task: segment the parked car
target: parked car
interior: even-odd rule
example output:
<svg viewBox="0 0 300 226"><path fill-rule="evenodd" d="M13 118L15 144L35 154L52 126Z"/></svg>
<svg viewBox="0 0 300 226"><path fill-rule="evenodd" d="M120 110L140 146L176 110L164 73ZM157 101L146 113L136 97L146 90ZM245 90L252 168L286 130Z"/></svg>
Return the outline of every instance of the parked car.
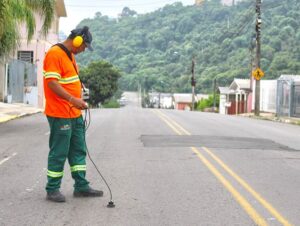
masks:
<svg viewBox="0 0 300 226"><path fill-rule="evenodd" d="M127 98L125 97L121 97L118 101L120 105L121 106L125 106L127 103Z"/></svg>

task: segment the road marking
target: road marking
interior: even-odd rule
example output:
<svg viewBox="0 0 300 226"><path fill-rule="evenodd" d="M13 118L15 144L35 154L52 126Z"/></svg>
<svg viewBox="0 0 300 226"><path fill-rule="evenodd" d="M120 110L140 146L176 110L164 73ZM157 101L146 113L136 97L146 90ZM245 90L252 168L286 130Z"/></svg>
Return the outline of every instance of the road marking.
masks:
<svg viewBox="0 0 300 226"><path fill-rule="evenodd" d="M267 224L264 220L244 198L234 188L210 162L199 152L199 150L194 147L190 147L193 151L207 167L219 180L235 198L237 201L245 210L254 221L259 225L263 225ZM212 151L205 147L202 147L205 152L213 159L230 175L243 187L263 206L280 222L284 225L291 226L291 224L269 203L258 193L247 183L241 178L232 170L220 159L216 155L212 153ZM168 121L168 125L179 135L192 135L182 127L168 116L159 111L154 112L160 112L156 114L162 118L163 116L163 121ZM177 132L179 128L183 133ZM174 124L170 126L169 124L172 124ZM176 131L173 129L175 127Z"/></svg>
<svg viewBox="0 0 300 226"><path fill-rule="evenodd" d="M195 154L196 153L198 157L206 166L217 178L233 196L240 205L241 205L251 218L257 225L264 226L268 225L266 221L260 216L246 199L231 185L229 181L227 181L217 169L194 147L191 147L191 148ZM164 114L158 111L155 111L160 118L165 122L166 122L169 127L179 135L191 135L190 133L181 127L178 123L174 123L174 121ZM183 132L178 131L179 128ZM177 126L178 129L176 129ZM173 123L174 125L171 124Z"/></svg>
<svg viewBox="0 0 300 226"><path fill-rule="evenodd" d="M17 153L13 153L12 155L7 157L0 161L0 165L1 165L5 162L12 158L13 157L17 155Z"/></svg>
<svg viewBox="0 0 300 226"><path fill-rule="evenodd" d="M166 115L161 112L157 110L158 111L154 111L156 112L167 120L174 124L174 125L186 135L192 135L187 131L181 126L176 122L170 118L166 116ZM181 135L183 134L179 133L177 134Z"/></svg>
<svg viewBox="0 0 300 226"><path fill-rule="evenodd" d="M276 219L284 225L289 226L291 225L285 218L281 216L281 215L273 206L264 199L263 199L261 195L254 190L250 185L241 178L232 170L220 159L214 154L213 155L212 151L205 147L201 147L229 174L243 187L257 200L273 215Z"/></svg>
<svg viewBox="0 0 300 226"><path fill-rule="evenodd" d="M216 177L224 186L233 196L236 200L244 209L256 224L259 225L263 226L268 225L267 223L256 211L246 199L233 187L229 181L225 179L223 175L203 156L195 147L191 147L191 148L195 154L196 153L198 157L206 166Z"/></svg>
<svg viewBox="0 0 300 226"><path fill-rule="evenodd" d="M158 111L154 111L152 112L156 113L156 115L160 118L174 131L179 135L181 135L181 132L178 130L170 123L164 118L163 118L161 114L158 114Z"/></svg>

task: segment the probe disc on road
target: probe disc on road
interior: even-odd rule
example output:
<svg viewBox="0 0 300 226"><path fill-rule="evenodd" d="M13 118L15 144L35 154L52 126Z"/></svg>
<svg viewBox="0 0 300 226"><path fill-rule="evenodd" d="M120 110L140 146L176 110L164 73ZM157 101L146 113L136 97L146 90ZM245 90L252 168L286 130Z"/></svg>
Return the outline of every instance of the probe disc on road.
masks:
<svg viewBox="0 0 300 226"><path fill-rule="evenodd" d="M112 201L110 201L107 206L109 208L114 208L115 206L114 202Z"/></svg>

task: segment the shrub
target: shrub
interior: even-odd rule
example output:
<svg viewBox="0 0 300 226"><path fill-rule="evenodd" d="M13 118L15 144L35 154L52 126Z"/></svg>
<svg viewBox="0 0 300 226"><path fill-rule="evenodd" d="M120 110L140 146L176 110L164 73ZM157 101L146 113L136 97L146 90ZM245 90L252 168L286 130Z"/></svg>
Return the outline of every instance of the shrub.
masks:
<svg viewBox="0 0 300 226"><path fill-rule="evenodd" d="M120 107L119 103L115 100L111 100L107 102L106 102L101 106L104 108L119 108Z"/></svg>
<svg viewBox="0 0 300 226"><path fill-rule="evenodd" d="M209 108L213 107L214 103L213 95L209 95L209 98L207 99L202 99L201 101L197 102L196 109L197 110L204 111L205 108ZM219 103L219 96L220 95L216 94L216 108L218 107Z"/></svg>

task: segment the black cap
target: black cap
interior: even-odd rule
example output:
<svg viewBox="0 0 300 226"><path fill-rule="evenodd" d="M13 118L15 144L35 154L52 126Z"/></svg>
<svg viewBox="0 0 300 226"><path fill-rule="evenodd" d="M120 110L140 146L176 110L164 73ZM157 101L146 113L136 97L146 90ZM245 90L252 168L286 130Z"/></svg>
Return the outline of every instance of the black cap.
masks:
<svg viewBox="0 0 300 226"><path fill-rule="evenodd" d="M70 37L73 38L74 38L79 35L82 36L83 40L87 47L90 51L93 51L93 49L91 45L92 40L92 36L89 30L89 27L85 26L84 27L75 29L71 31L71 33Z"/></svg>

